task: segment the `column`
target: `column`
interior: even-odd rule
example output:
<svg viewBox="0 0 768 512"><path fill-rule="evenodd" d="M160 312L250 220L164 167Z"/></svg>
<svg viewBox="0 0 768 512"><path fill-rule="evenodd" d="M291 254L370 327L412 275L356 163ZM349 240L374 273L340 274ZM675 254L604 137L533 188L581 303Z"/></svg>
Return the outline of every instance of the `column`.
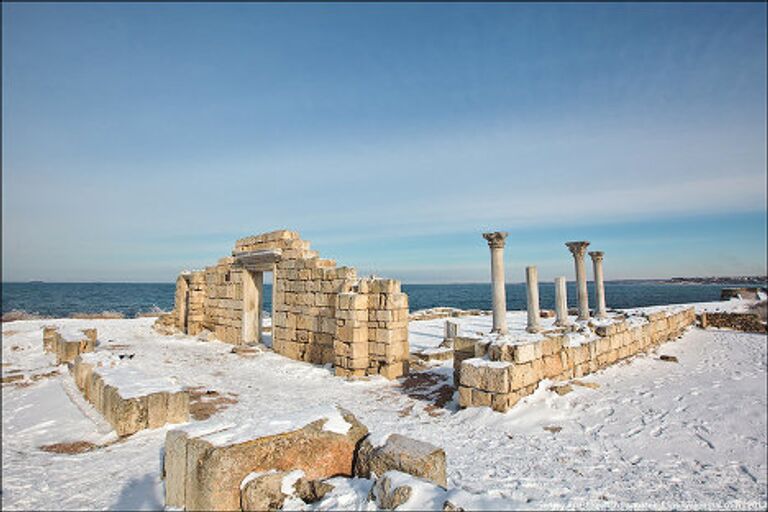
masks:
<svg viewBox="0 0 768 512"><path fill-rule="evenodd" d="M489 233L484 233L483 237L487 240L491 254L492 295L493 317L492 332L497 332L501 334L507 334L506 313L505 279L504 274L504 254L505 240L508 235L506 232L493 232Z"/></svg>
<svg viewBox="0 0 768 512"><path fill-rule="evenodd" d="M565 244L572 254L574 258L576 279L577 283L578 315L578 320L589 320L589 314L588 296L586 274L584 259L589 241L573 241Z"/></svg>
<svg viewBox="0 0 768 512"><path fill-rule="evenodd" d="M533 266L527 266L526 271L527 297L527 331L533 333L540 331L540 320L539 299L538 278L537 267Z"/></svg>
<svg viewBox="0 0 768 512"><path fill-rule="evenodd" d="M605 299L604 285L603 270L602 265L604 253L600 251L593 251L588 253L592 259L593 265L595 291L596 311L596 318L604 318L607 316Z"/></svg>
<svg viewBox="0 0 768 512"><path fill-rule="evenodd" d="M555 278L555 295L556 325L561 326L568 325L568 314L567 297L566 278L563 276Z"/></svg>

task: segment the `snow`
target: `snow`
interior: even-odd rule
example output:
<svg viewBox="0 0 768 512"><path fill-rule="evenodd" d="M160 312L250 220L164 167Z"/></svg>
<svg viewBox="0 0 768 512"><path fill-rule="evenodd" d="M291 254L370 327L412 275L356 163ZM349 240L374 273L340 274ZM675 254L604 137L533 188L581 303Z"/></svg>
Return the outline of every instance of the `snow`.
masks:
<svg viewBox="0 0 768 512"><path fill-rule="evenodd" d="M198 427L194 425L191 429L183 428L187 432L208 442L215 446L226 446L247 441L266 436L274 435L299 429L318 420L326 420L323 425L322 430L345 435L352 426L347 422L335 406L329 405L321 405L287 413L271 415L262 415L240 418L240 422L223 425L215 417L202 424L211 424L210 428L195 432Z"/></svg>
<svg viewBox="0 0 768 512"><path fill-rule="evenodd" d="M178 385L170 379L162 377L150 377L136 367L126 366L118 366L113 368L109 367L105 368L96 368L93 370L101 376L105 384L115 387L122 398L127 399L139 397L161 392L176 393L182 391L182 387Z"/></svg>
<svg viewBox="0 0 768 512"><path fill-rule="evenodd" d="M447 499L464 508L590 508L765 509L767 502L766 336L731 331L690 329L680 340L661 345L655 353L639 356L579 380L600 385L596 390L573 385L574 391L559 397L546 381L505 415L483 408L457 410L455 399L442 407L402 386L379 377L350 382L334 376L331 369L293 361L268 351L247 358L231 353L231 345L182 335L162 336L151 330L152 318L135 319L20 321L2 324L3 376L17 370L28 377L23 386L4 384L2 390L2 506L3 510L163 509L162 450L166 432L178 425L142 431L118 442L95 410L78 395L66 367L56 367L54 355L42 353L42 327L52 323L78 328L97 327L104 352L113 344L136 356L127 363L150 377L166 377L179 386L196 386L236 395L238 401L204 422L193 422L181 428L213 437L242 428L279 428L269 421L281 419L295 426L309 418L332 415L325 428L342 428L332 414L337 405L349 410L370 429L374 441L397 433L440 446L446 450L448 475ZM370 480L333 478L334 490L309 508L319 510L370 510ZM442 341L444 319L410 322L410 336L416 346L435 347ZM39 451L41 445L85 440L104 446L85 453L70 455ZM452 318L467 332L490 329L490 316ZM426 369L436 380L429 390L450 384L451 361ZM720 308L743 311L750 305L738 300L693 306L699 311ZM60 373L34 381L28 378L55 370ZM660 361L659 354L676 356L678 363ZM510 312L510 316L525 321L525 312ZM560 427L556 433L543 427Z"/></svg>

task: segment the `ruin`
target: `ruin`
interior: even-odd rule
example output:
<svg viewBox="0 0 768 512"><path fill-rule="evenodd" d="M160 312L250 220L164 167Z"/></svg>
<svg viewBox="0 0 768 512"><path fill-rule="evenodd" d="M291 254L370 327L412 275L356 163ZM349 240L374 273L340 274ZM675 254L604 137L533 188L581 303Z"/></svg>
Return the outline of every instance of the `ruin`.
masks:
<svg viewBox="0 0 768 512"><path fill-rule="evenodd" d="M236 242L231 255L202 270L181 273L176 282L175 305L172 312L158 319L157 329L196 335L206 330L222 341L234 344L250 344L262 341L262 314L264 294L264 272L272 272L272 347L275 352L296 360L319 364L333 364L336 375L348 377L359 377L378 374L391 379L408 374L408 296L402 292L400 281L373 277L358 278L354 268L336 266L335 260L323 259L294 231L280 230L240 239Z"/></svg>
<svg viewBox="0 0 768 512"><path fill-rule="evenodd" d="M93 352L97 343L97 331L95 328L77 329L69 329L64 327L52 326L45 326L43 329L43 347L45 352L50 352L56 355L56 365L73 362L81 353Z"/></svg>

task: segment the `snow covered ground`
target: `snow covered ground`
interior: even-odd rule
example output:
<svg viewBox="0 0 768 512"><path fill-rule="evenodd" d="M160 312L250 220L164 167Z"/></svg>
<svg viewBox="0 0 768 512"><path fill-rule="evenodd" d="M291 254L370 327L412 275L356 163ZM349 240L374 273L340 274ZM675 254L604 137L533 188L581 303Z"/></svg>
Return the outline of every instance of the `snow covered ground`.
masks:
<svg viewBox="0 0 768 512"><path fill-rule="evenodd" d="M150 376L166 376L177 385L204 387L238 399L207 421L247 422L248 418L297 413L315 405L338 404L352 411L379 439L394 432L438 444L447 452L449 486L488 498L474 501L527 509L574 508L740 508L765 509L767 497L766 336L719 330L692 329L680 340L662 345L657 353L638 357L580 380L600 385L596 389L574 386L574 391L560 397L545 384L505 415L483 408L458 411L445 386L452 382L450 361L396 383L377 378L353 382L334 377L331 369L298 362L267 352L248 357L231 353L231 345L183 336L160 336L151 330L152 318L123 320L77 320L21 321L3 324L3 376L25 374L24 380L2 385L2 509L162 509L161 451L167 428L143 431L116 443L114 433L77 391L65 367L55 369L53 356L42 353L42 325L99 328L100 349L135 355L131 362ZM339 481L339 487L319 508L365 508L366 480ZM410 323L411 344L415 347L437 346L442 339L444 319ZM85 440L106 446L81 454L57 454L40 451L40 445ZM489 330L490 317L457 317L463 332ZM737 310L745 306L739 300L700 305L696 308ZM510 324L524 322L525 312L510 312ZM659 354L676 356L678 363L659 360Z"/></svg>

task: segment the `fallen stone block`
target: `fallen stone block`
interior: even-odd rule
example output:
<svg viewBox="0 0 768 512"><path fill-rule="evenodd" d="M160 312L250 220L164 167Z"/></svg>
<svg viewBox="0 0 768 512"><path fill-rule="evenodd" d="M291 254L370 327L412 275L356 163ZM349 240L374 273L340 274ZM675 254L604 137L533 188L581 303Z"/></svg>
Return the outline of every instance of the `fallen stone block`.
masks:
<svg viewBox="0 0 768 512"><path fill-rule="evenodd" d="M257 511L278 510L282 509L284 502L290 495L283 492L283 481L291 472L278 472L273 470L263 473L252 473L247 476L241 484L241 499L240 508L244 511Z"/></svg>
<svg viewBox="0 0 768 512"><path fill-rule="evenodd" d="M369 479L373 474L378 475L394 470L426 479L443 486L447 485L446 472L446 459L444 450L429 443L416 440L397 434L391 434L382 446L374 447L368 439L364 440L359 449L355 467L355 475Z"/></svg>
<svg viewBox="0 0 768 512"><path fill-rule="evenodd" d="M337 476L351 476L353 472L353 461L359 441L369 432L349 411L326 406L299 412L283 418L255 418L252 422L240 425L206 426L192 426L167 433L165 454L166 506L191 510L238 510L241 504L239 483L251 472L303 470L305 478L313 480Z"/></svg>
<svg viewBox="0 0 768 512"><path fill-rule="evenodd" d="M424 480L399 471L388 471L377 479L371 490L370 499L375 502L377 508L384 510L394 510L402 506L407 509L418 510L441 510L446 498L446 490L430 481Z"/></svg>

